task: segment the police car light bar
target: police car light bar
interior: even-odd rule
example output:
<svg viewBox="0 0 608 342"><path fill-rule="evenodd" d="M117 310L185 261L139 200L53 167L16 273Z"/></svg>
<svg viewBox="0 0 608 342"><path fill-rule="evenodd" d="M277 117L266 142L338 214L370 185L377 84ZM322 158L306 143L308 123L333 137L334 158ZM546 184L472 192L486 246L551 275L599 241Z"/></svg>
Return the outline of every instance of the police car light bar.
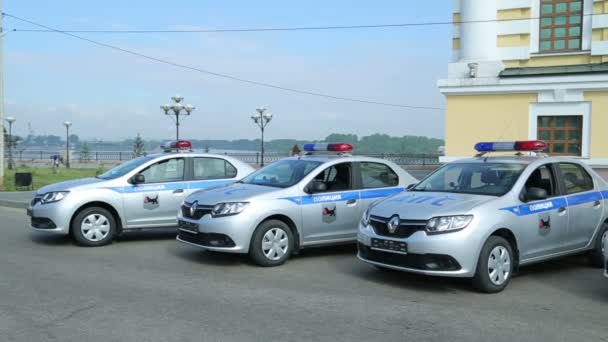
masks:
<svg viewBox="0 0 608 342"><path fill-rule="evenodd" d="M317 152L321 151L338 152L353 152L353 144L343 143L320 144L309 143L311 144L304 144L303 149L307 152Z"/></svg>
<svg viewBox="0 0 608 342"><path fill-rule="evenodd" d="M164 151L191 151L192 149L192 143L189 141L183 140L180 140L176 141L169 141L162 144L161 147Z"/></svg>
<svg viewBox="0 0 608 342"><path fill-rule="evenodd" d="M502 142L480 142L475 145L475 150L481 153L491 152L506 151L515 151L522 152L526 151L531 152L540 152L546 149L547 144L543 141L537 140L531 141L524 141Z"/></svg>

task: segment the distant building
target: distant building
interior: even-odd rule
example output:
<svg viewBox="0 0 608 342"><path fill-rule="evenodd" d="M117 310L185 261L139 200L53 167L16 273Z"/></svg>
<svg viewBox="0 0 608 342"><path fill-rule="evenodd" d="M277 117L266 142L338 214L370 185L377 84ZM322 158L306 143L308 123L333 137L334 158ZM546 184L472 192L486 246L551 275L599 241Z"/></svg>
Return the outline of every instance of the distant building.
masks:
<svg viewBox="0 0 608 342"><path fill-rule="evenodd" d="M608 52L608 0L455 0L454 21L463 23L454 25L453 60L449 65L447 78L438 82L439 89L446 97L446 141L444 161L472 155L472 145L477 141L490 140L540 139L548 142L550 155L577 155L594 165L608 165Z"/></svg>

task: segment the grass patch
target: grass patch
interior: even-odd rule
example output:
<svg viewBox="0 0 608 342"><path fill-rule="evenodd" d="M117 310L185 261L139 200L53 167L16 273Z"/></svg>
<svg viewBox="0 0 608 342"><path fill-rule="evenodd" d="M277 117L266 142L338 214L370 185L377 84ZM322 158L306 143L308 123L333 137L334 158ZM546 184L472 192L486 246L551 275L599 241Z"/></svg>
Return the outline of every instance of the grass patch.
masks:
<svg viewBox="0 0 608 342"><path fill-rule="evenodd" d="M5 170L5 191L15 191L14 181L16 172L32 172L34 189L38 189L44 186L63 181L90 177L94 177L97 171L95 168L79 169L73 169L59 168L54 172L52 168L38 168L20 167L13 170Z"/></svg>

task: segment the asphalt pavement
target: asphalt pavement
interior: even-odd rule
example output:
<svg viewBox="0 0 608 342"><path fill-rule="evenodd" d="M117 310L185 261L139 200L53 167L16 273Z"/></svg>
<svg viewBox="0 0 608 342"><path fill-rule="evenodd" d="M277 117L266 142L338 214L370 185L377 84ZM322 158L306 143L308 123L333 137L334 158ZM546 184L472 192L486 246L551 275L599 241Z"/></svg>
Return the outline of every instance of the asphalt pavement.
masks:
<svg viewBox="0 0 608 342"><path fill-rule="evenodd" d="M204 252L176 242L172 231L131 233L109 246L98 248L75 247L67 237L43 235L29 231L24 210L0 207L0 341L278 341L608 341L608 280L602 277L601 270L588 267L584 257L572 257L525 268L504 292L492 296L473 292L466 280L425 277L395 272L384 272L357 261L353 246L307 250L279 268L261 268L251 265L245 257Z"/></svg>
<svg viewBox="0 0 608 342"><path fill-rule="evenodd" d="M34 197L35 191L18 191L16 192L0 192L0 206L6 207L19 208L26 208L30 200Z"/></svg>

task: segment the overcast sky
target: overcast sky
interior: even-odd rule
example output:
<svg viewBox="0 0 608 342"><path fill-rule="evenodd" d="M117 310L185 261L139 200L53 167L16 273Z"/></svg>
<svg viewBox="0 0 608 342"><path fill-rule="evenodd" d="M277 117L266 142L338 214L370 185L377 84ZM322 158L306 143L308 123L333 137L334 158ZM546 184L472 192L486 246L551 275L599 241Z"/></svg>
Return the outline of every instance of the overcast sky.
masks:
<svg viewBox="0 0 608 342"><path fill-rule="evenodd" d="M5 37L5 94L7 115L16 116L15 133L27 135L29 123L36 134L63 134L62 121L73 121L73 132L84 138L117 139L132 137L139 132L146 138L171 138L174 134L173 122L162 113L159 107L178 92L197 108L192 117L185 119L182 132L183 137L202 139L258 138L259 131L249 118L257 106L266 105L276 117L266 131L269 138L319 139L333 132L365 135L378 132L396 136L413 135L443 136L443 111L397 108L347 102L291 93L237 82L161 64L94 45L55 33L9 32ZM437 79L445 77L451 49L451 26L430 26L359 30L313 31L258 33L172 33L139 35L81 34L89 38L181 64L247 79L293 88L345 97L418 106L444 107L444 100L436 86ZM391 1L321 0L294 1L128 0L85 1L5 0L3 9L11 14L60 29L182 29L284 27L447 21L451 20L452 2L448 0L414 2L399 0ZM4 30L36 28L6 17Z"/></svg>

